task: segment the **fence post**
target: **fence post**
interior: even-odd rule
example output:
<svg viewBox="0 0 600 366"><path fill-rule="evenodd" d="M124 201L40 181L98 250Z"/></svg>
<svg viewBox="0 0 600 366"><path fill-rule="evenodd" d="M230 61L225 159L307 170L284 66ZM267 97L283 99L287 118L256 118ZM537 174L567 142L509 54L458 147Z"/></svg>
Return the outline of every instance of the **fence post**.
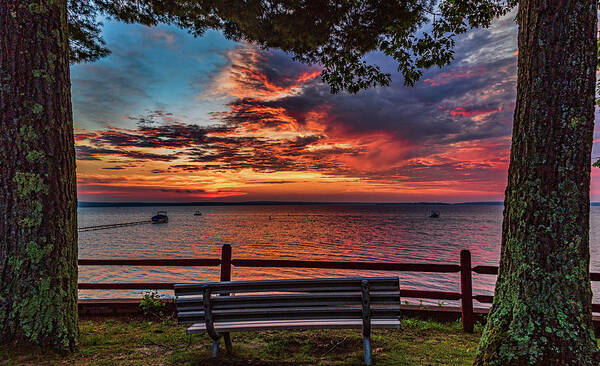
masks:
<svg viewBox="0 0 600 366"><path fill-rule="evenodd" d="M231 281L231 264L232 250L231 245L225 243L222 247L221 256L220 277L220 281ZM232 354L232 344L231 339L229 333L223 333L224 341L228 352ZM228 296L228 294L223 294L224 296Z"/></svg>
<svg viewBox="0 0 600 366"><path fill-rule="evenodd" d="M231 281L231 262L232 250L231 245L227 244L222 245L221 260L221 264L220 281Z"/></svg>
<svg viewBox="0 0 600 366"><path fill-rule="evenodd" d="M474 327L473 298L472 293L472 277L471 258L471 254L469 250L461 250L460 255L461 279L461 315L463 330L464 332L473 333Z"/></svg>

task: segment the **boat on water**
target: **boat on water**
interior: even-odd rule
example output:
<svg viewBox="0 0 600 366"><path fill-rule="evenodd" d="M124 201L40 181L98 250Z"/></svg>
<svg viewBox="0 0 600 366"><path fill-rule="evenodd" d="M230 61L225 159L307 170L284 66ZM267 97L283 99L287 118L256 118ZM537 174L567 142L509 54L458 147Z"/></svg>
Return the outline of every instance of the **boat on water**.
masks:
<svg viewBox="0 0 600 366"><path fill-rule="evenodd" d="M202 213L198 210L196 210L194 214L194 216L202 216Z"/></svg>
<svg viewBox="0 0 600 366"><path fill-rule="evenodd" d="M436 211L431 211L429 217L432 218L438 218L440 217L440 213Z"/></svg>
<svg viewBox="0 0 600 366"><path fill-rule="evenodd" d="M156 215L151 218L151 220L153 224L164 223L168 223L168 219L167 212L165 211L158 211Z"/></svg>

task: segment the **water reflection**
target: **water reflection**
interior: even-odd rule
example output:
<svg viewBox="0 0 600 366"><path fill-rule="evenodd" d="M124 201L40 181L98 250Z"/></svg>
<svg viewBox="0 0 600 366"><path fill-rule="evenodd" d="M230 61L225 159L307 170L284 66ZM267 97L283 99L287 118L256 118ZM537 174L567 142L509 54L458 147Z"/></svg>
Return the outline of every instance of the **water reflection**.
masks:
<svg viewBox="0 0 600 366"><path fill-rule="evenodd" d="M460 249L469 249L472 253L473 265L497 265L500 253L502 206L354 205L308 205L304 206L243 206L201 207L202 216L194 216L195 207L166 207L169 217L169 224L135 226L79 233L79 258L162 258L219 257L222 244L232 244L234 258L288 259L312 260L458 263ZM232 272L233 280L362 275L400 276L402 288L459 291L459 274L396 273L392 272L281 268L234 268ZM185 267L81 266L79 282L182 282L219 279L219 267ZM156 212L156 207L137 207L133 208L79 208L79 227L133 221L146 220ZM596 244L600 236L599 226L594 224L600 219L600 207L592 207L591 232L591 269L600 272L600 252ZM495 276L474 274L473 285L476 294L493 294ZM139 296L139 291L80 291L80 297L114 297ZM600 302L600 284L594 283L595 302ZM429 213L432 209L441 212L440 219L429 219Z"/></svg>

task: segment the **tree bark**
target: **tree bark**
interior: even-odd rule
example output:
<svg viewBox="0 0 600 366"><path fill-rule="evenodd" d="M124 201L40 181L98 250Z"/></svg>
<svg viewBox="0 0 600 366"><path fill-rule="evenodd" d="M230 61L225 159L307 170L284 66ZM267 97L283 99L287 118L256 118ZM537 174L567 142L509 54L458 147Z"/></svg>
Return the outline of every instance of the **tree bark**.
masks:
<svg viewBox="0 0 600 366"><path fill-rule="evenodd" d="M66 0L0 0L0 283L0 342L27 341L64 351L75 349L78 341L77 293L77 212L73 126L70 92L69 54Z"/></svg>
<svg viewBox="0 0 600 366"><path fill-rule="evenodd" d="M529 0L520 2L517 19L519 25L517 94L508 182L505 197L501 260L494 301L478 350L475 365L598 365L598 350L592 325L589 268L589 192L594 116L597 10L596 0L568 1Z"/></svg>

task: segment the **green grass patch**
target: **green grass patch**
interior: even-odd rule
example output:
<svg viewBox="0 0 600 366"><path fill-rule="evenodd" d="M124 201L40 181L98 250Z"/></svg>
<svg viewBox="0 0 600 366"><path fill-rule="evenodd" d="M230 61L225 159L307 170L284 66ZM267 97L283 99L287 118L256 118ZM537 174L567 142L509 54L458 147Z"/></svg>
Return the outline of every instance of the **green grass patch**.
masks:
<svg viewBox="0 0 600 366"><path fill-rule="evenodd" d="M212 361L209 356L211 340L206 334L189 336L185 334L186 326L177 325L172 319L153 321L136 318L122 319L80 320L80 349L71 355L61 355L45 351L35 346L25 347L13 345L0 346L0 360L1 365L42 364L113 365L299 365L361 365L363 358L363 344L360 330L267 331L236 333L231 334L235 352L227 355L222 344L218 359ZM404 319L401 330L373 330L372 339L373 355L376 365L471 365L481 332L478 326L474 334L463 334L460 323L443 323L413 319Z"/></svg>

